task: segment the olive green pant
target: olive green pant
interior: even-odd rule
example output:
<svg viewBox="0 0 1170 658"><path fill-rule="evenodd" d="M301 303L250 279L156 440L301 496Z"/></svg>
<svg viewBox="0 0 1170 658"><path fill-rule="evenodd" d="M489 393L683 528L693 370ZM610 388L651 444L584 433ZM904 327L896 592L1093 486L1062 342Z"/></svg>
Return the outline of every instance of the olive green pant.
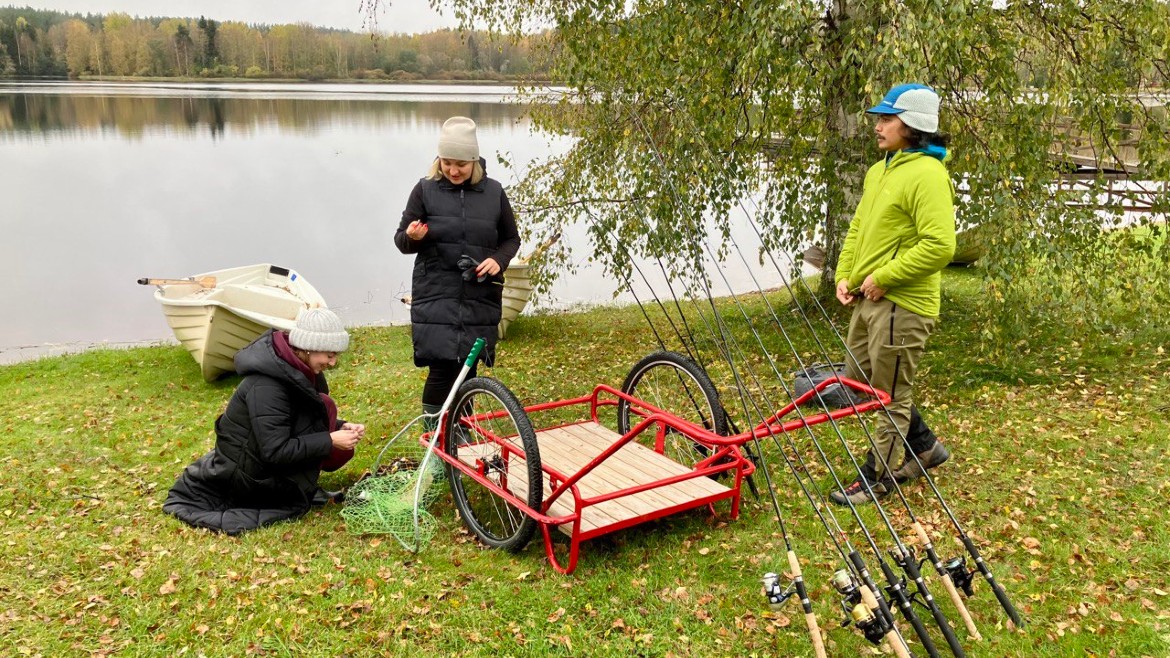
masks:
<svg viewBox="0 0 1170 658"><path fill-rule="evenodd" d="M887 469L898 469L903 459L903 436L907 436L913 403L913 384L917 367L929 336L938 320L911 312L886 299L875 301L863 299L853 311L846 340L850 354L847 359L847 376L889 393L892 398L885 411L874 411L876 431L873 438L879 458L870 449L863 471L868 478L880 479Z"/></svg>

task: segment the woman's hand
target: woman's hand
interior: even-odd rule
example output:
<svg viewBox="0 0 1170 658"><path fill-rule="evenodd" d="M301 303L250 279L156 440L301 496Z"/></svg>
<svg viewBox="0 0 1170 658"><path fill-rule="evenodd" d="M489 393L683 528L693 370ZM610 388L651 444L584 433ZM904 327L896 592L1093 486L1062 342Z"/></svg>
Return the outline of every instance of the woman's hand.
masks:
<svg viewBox="0 0 1170 658"><path fill-rule="evenodd" d="M421 241L427 234L429 230L427 224L419 220L413 220L408 226L405 231L407 236L411 239L417 241Z"/></svg>
<svg viewBox="0 0 1170 658"><path fill-rule="evenodd" d="M860 288L862 295L867 299L871 301L878 301L886 294L886 290L877 286L872 275L868 275Z"/></svg>
<svg viewBox="0 0 1170 658"><path fill-rule="evenodd" d="M342 429L332 432L330 435L332 442L332 446L339 449L352 451L362 436L355 429Z"/></svg>
<svg viewBox="0 0 1170 658"><path fill-rule="evenodd" d="M494 276L501 271L501 267L495 259L491 258L485 258L476 268L476 272L477 276Z"/></svg>
<svg viewBox="0 0 1170 658"><path fill-rule="evenodd" d="M849 305L853 303L854 298L850 293L850 284L848 280L843 280L837 284L836 296L842 305Z"/></svg>
<svg viewBox="0 0 1170 658"><path fill-rule="evenodd" d="M352 430L357 432L359 439L364 438L365 426L364 424L352 423L347 422L343 423L340 429L345 430Z"/></svg>

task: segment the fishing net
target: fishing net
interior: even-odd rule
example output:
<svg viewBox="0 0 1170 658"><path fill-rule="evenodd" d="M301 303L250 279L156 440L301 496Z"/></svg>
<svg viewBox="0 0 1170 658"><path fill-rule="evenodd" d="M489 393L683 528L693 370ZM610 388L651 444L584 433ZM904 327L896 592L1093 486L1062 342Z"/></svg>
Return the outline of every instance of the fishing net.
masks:
<svg viewBox="0 0 1170 658"><path fill-rule="evenodd" d="M417 552L431 540L437 527L437 520L426 510L441 494L444 489L440 485L445 478L443 461L432 455L428 456L428 448L408 434L410 440L398 441L413 424L413 420L383 448L370 472L348 490L341 514L350 533L359 535L380 534L392 535L406 550ZM381 459L389 452L388 461L383 464Z"/></svg>
<svg viewBox="0 0 1170 658"><path fill-rule="evenodd" d="M414 418L393 437L379 453L369 474L350 488L341 513L350 532L356 534L390 534L408 551L417 552L430 541L436 531L437 521L426 509L442 491L436 485L444 479L444 463L434 452L439 434L436 429L485 345L484 338L477 338L443 405L437 413L425 413ZM415 439L412 430L420 423L432 433L422 435L430 440L429 445ZM382 467L384 457L390 460Z"/></svg>

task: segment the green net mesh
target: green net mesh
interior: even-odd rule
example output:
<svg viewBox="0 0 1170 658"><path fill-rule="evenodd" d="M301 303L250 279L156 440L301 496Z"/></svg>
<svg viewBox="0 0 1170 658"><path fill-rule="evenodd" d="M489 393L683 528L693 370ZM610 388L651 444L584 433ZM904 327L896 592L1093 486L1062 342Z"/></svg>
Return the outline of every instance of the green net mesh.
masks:
<svg viewBox="0 0 1170 658"><path fill-rule="evenodd" d="M355 484L348 490L341 514L350 533L359 535L374 534L389 534L408 550L417 552L432 539L437 527L437 520L426 510L443 492L441 485L445 475L442 460L435 456L425 459L426 449L415 440L393 441L396 450L387 463L381 464L380 454L373 472Z"/></svg>

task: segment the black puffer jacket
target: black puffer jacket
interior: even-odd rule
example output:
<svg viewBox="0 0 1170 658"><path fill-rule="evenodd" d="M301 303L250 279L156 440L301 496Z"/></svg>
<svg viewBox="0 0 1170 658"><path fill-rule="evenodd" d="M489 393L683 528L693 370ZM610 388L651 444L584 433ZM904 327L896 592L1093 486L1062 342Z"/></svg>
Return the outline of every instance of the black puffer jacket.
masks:
<svg viewBox="0 0 1170 658"><path fill-rule="evenodd" d="M235 355L236 371L245 376L215 424L217 437L215 448L186 468L170 491L162 509L187 523L233 535L275 522L298 517L308 511L317 488L321 462L332 453L328 411L319 394L329 391L323 374L316 377L316 386L311 385L307 376L276 354L271 330Z"/></svg>
<svg viewBox="0 0 1170 658"><path fill-rule="evenodd" d="M475 278L465 281L459 262L463 255L478 261L493 257L504 271L520 247L519 237L513 212L500 182L485 177L477 184L452 185L446 178L421 180L413 190L394 241L402 253L417 253L413 272L411 314L415 366L427 366L442 362L453 362L465 359L476 339L483 337L487 344L481 358L489 365L493 364L501 311L502 276L479 283ZM407 226L418 218L428 225L428 234L420 241L411 240L405 233Z"/></svg>

